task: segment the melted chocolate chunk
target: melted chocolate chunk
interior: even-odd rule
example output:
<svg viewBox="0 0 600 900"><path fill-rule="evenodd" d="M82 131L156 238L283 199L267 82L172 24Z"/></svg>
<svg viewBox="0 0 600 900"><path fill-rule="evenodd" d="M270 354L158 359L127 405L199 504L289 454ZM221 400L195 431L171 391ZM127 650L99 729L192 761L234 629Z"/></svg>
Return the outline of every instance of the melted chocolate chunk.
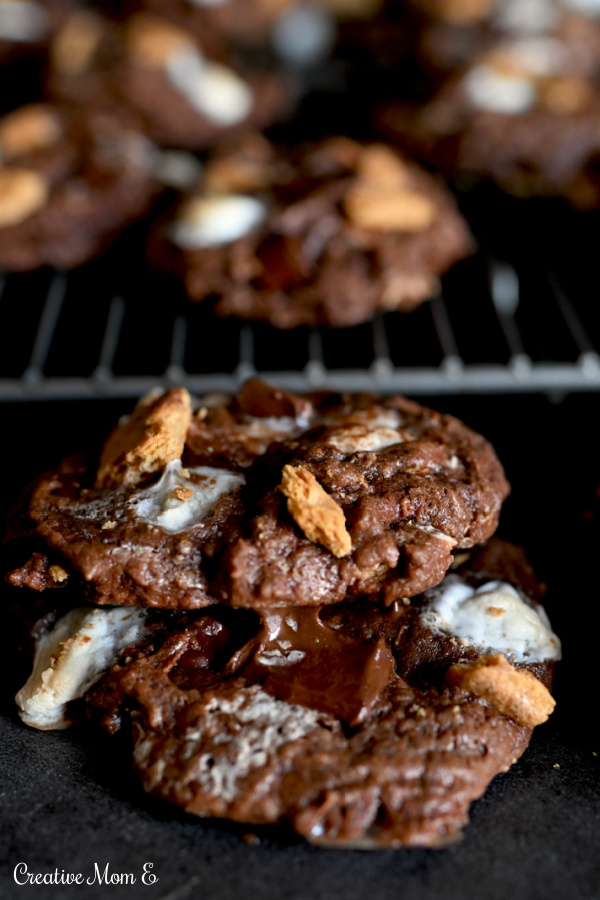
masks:
<svg viewBox="0 0 600 900"><path fill-rule="evenodd" d="M352 726L358 725L369 717L394 672L394 659L383 638L366 642L351 638L321 621L319 609L300 609L291 607L267 615L260 633L253 643L253 653L250 663L244 667L244 674L254 680L261 680L263 689L268 693L289 703L317 709L330 714Z"/></svg>

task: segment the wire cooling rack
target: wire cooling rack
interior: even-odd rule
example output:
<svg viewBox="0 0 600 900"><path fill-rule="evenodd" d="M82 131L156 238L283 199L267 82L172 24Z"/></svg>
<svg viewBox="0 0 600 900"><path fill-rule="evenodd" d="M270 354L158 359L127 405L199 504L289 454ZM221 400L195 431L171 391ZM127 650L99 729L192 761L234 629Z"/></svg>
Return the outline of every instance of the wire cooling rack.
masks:
<svg viewBox="0 0 600 900"><path fill-rule="evenodd" d="M72 274L44 273L4 277L0 299L0 400L13 400L135 396L159 384L183 384L195 393L236 389L245 378L257 374L291 390L308 390L324 386L349 390L424 394L514 392L562 392L600 389L600 332L593 334L554 274L547 271L538 273L533 291L513 266L480 256L461 264L444 282L441 292L412 315L382 315L369 324L348 329L278 332L267 325L215 320L209 310L189 304L166 289L160 299L139 287L137 294L108 291L93 267Z"/></svg>
<svg viewBox="0 0 600 900"><path fill-rule="evenodd" d="M462 195L461 202L479 243L478 254L460 263L442 279L439 294L410 314L389 313L356 328L278 331L266 324L244 324L215 317L209 304L191 304L175 284L141 266L143 233L133 235L108 255L68 274L48 271L0 277L0 400L84 399L90 397L135 397L158 385L183 384L196 394L214 390L234 391L248 376L259 375L287 389L302 391L321 387L415 395L510 393L545 393L557 399L572 391L600 391L600 309L596 258L600 213L581 215L549 201L517 201L485 193Z"/></svg>

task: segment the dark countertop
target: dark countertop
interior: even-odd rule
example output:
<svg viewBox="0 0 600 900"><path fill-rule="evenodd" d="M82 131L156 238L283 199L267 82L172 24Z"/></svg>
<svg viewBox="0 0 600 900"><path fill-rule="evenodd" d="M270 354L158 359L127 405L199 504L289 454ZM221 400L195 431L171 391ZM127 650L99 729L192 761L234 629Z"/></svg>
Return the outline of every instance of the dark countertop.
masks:
<svg viewBox="0 0 600 900"><path fill-rule="evenodd" d="M459 416L486 435L495 445L514 489L501 518L500 535L526 546L541 578L548 583L547 609L565 647L556 682L557 712L537 730L528 751L507 775L500 776L472 809L471 821L461 841L441 850L339 851L311 848L276 828L260 834L260 843L249 842L248 829L194 819L144 794L131 775L127 754L107 739L81 727L68 732L36 732L19 723L9 696L0 695L0 897L5 898L149 898L175 900L244 897L260 900L271 898L391 898L395 900L565 898L576 900L600 897L600 755L596 667L600 610L596 584L599 543L600 501L595 494L600 478L597 432L600 396L571 396L556 405L540 397L446 397L429 403ZM6 509L27 480L65 454L100 439L128 403L95 402L3 405L2 479L0 501ZM12 878L15 864L25 862L30 872L79 872L93 880L95 864L114 873L133 873L136 884L37 885L19 886ZM159 880L153 886L141 883L142 866L150 861Z"/></svg>

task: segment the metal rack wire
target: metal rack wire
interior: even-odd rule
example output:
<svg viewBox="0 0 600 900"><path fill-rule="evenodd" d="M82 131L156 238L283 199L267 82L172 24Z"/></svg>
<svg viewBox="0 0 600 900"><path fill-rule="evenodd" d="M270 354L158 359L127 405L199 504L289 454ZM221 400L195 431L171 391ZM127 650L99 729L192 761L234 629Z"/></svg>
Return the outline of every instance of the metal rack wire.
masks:
<svg viewBox="0 0 600 900"><path fill-rule="evenodd" d="M29 400L136 396L159 384L183 384L197 394L211 390L235 390L244 379L256 374L295 391L309 390L323 386L361 391L399 392L414 395L459 393L562 392L600 390L600 332L592 335L554 273L541 272L547 294L544 310L554 316L552 330L560 345L559 353L543 352L527 326L535 312L521 290L521 280L514 266L481 258L465 263L434 299L412 315L388 314L365 326L337 331L307 330L281 334L266 326L213 320L210 311L176 300L168 309L120 293L94 297L82 319L82 300L93 274L48 273L23 287L24 276L5 276L0 295L0 322L4 323L0 367L0 400ZM6 318L16 304L30 324L17 327ZM39 314L22 312L32 294L37 294ZM145 329L141 337L135 330L141 321Z"/></svg>

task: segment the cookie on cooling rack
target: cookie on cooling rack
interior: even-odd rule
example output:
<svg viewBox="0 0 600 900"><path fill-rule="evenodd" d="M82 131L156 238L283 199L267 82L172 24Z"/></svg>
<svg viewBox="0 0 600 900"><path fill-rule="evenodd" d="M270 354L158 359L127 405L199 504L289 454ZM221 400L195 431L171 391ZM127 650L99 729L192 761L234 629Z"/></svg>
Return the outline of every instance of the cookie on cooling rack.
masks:
<svg viewBox="0 0 600 900"><path fill-rule="evenodd" d="M148 252L149 262L175 272L183 279L188 295L194 302L217 298L216 311L220 315L267 321L280 329L306 325L348 326L368 320L381 310L410 311L433 294L441 274L473 249L470 234L449 193L428 174L383 145L363 145L342 137L294 149L277 147L254 134L214 153L198 186L155 231Z"/></svg>
<svg viewBox="0 0 600 900"><path fill-rule="evenodd" d="M600 19L547 3L545 17L541 15L533 29L525 16L496 33L493 41L450 78L428 102L417 108L398 101L386 105L376 113L377 126L387 137L410 149L417 157L466 184L489 179L509 193L519 196L562 196L579 209L595 208L600 201L600 179L597 174L600 149L600 102L597 95L600 78Z"/></svg>
<svg viewBox="0 0 600 900"><path fill-rule="evenodd" d="M99 455L71 457L33 483L8 533L16 560L8 581L40 591L57 587L101 604L143 605L175 609L204 607L219 600L234 606L264 610L287 605L318 606L365 594L388 602L423 591L439 582L452 562L454 549L482 543L494 532L508 485L491 445L459 421L400 397L324 393L304 396L282 392L253 379L234 398L210 397L193 402L183 388L145 398L109 437Z"/></svg>
<svg viewBox="0 0 600 900"><path fill-rule="evenodd" d="M267 126L288 113L293 103L289 87L275 71L246 70L236 62L228 45L212 29L205 29L200 36L150 12L138 12L119 23L86 11L80 11L66 22L52 42L47 85L51 97L104 109L124 109L139 117L148 136L161 145L195 150L203 148L230 131Z"/></svg>
<svg viewBox="0 0 600 900"><path fill-rule="evenodd" d="M457 837L467 819L468 807L498 773L506 771L527 747L534 726L545 721L555 706L548 689L561 648L537 599L539 591L523 553L503 542L492 542L427 594L384 608L356 600L324 608L276 610L263 620L217 605L204 613L170 613L123 608L73 609L49 627L38 628L34 671L17 696L23 720L37 728L65 727L73 714L72 700L87 694L92 718L113 733L121 729L131 735L135 767L146 789L194 814L254 824L289 822L300 835L317 844L364 847L438 845Z"/></svg>
<svg viewBox="0 0 600 900"><path fill-rule="evenodd" d="M22 107L0 119L0 270L13 271L32 270L46 265L69 270L102 252L125 227L148 212L159 187L154 171L156 159L152 146L129 123L99 112L85 113L66 110L50 104L35 104Z"/></svg>

